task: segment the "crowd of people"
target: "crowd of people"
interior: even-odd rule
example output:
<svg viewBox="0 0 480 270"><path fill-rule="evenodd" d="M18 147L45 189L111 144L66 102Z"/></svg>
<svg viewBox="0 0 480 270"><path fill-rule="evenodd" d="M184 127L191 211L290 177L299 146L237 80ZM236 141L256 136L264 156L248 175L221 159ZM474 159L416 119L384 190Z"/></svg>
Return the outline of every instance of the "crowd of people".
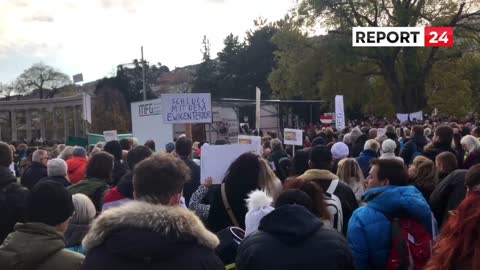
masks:
<svg viewBox="0 0 480 270"><path fill-rule="evenodd" d="M426 123L411 125L372 125L363 123L340 130L328 127L312 127L304 132L304 146L294 152L272 133L262 138L262 153L244 153L232 162L220 184L214 184L211 178L201 179L201 144L183 135L164 146L167 151L157 152L153 140L139 146L135 139L124 139L85 147L60 145L36 148L21 144L0 143L0 269L221 269L389 269L480 269L479 245L480 225L480 130L469 125ZM220 139L216 144L226 144Z"/></svg>

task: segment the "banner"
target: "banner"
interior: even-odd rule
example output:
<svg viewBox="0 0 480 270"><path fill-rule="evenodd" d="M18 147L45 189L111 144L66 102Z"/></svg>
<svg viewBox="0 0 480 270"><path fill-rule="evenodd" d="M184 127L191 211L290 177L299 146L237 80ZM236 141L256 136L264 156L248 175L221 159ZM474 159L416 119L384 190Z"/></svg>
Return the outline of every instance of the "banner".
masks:
<svg viewBox="0 0 480 270"><path fill-rule="evenodd" d="M337 130L341 130L345 128L345 123L344 104L344 100L342 95L337 95L335 98L335 114L336 126Z"/></svg>
<svg viewBox="0 0 480 270"><path fill-rule="evenodd" d="M213 184L221 184L231 163L237 159L241 155L247 152L254 152L257 150L255 145L247 144L225 145L211 145L205 144L202 146L201 161L201 183L204 183L207 178L210 177L213 179Z"/></svg>
<svg viewBox="0 0 480 270"><path fill-rule="evenodd" d="M287 145L295 145L302 146L303 144L303 130L291 129L284 129L284 144Z"/></svg>
<svg viewBox="0 0 480 270"><path fill-rule="evenodd" d="M106 142L118 140L118 137L117 130L110 130L108 131L103 131L104 138Z"/></svg>
<svg viewBox="0 0 480 270"><path fill-rule="evenodd" d="M173 135L174 133L172 124L164 124L163 120L162 103L161 99L160 99L131 103L131 108L132 128L133 136L137 138L140 144L143 145L148 140L154 140L157 151L162 151L165 149L165 145L173 140Z"/></svg>
<svg viewBox="0 0 480 270"><path fill-rule="evenodd" d="M200 94L164 94L161 96L162 104L162 108L164 108L163 119L165 124L181 123L185 124L192 123L212 123L212 118L211 97L210 93L202 93Z"/></svg>
<svg viewBox="0 0 480 270"><path fill-rule="evenodd" d="M256 129L259 133L260 130L261 114L261 106L260 108L261 102L261 92L259 88L257 86L256 91ZM257 134L259 134L258 132Z"/></svg>
<svg viewBox="0 0 480 270"><path fill-rule="evenodd" d="M398 113L396 114L397 118L401 123L409 121L408 120L409 116L408 114L404 114Z"/></svg>
<svg viewBox="0 0 480 270"><path fill-rule="evenodd" d="M91 115L91 96L85 93L83 93L83 119L90 123L92 122Z"/></svg>
<svg viewBox="0 0 480 270"><path fill-rule="evenodd" d="M423 121L423 112L421 111L417 111L419 112L410 113L409 117L411 122L415 120L413 119Z"/></svg>

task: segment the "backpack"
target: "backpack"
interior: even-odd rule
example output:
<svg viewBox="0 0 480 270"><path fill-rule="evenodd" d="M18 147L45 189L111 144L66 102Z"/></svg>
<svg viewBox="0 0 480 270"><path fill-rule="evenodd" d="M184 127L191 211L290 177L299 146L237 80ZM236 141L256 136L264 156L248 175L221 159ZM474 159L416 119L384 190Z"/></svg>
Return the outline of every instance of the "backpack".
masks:
<svg viewBox="0 0 480 270"><path fill-rule="evenodd" d="M391 230L392 238L390 254L387 261L386 270L420 270L424 268L431 256L432 251L433 239L432 235L421 224L410 218L394 218L392 221L392 226Z"/></svg>
<svg viewBox="0 0 480 270"><path fill-rule="evenodd" d="M343 226L343 212L341 202L339 198L334 193L339 183L338 179L332 180L330 186L324 194L324 200L326 204L328 210L331 216L330 220L324 221L326 225L335 229L340 232L342 232Z"/></svg>

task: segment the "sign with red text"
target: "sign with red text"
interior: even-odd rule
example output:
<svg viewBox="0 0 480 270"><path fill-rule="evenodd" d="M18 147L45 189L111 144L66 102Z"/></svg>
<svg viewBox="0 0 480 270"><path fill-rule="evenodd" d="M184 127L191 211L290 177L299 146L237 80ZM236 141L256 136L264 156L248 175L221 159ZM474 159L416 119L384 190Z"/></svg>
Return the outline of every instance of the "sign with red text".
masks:
<svg viewBox="0 0 480 270"><path fill-rule="evenodd" d="M355 47L454 47L454 27L353 27L352 32L352 46Z"/></svg>

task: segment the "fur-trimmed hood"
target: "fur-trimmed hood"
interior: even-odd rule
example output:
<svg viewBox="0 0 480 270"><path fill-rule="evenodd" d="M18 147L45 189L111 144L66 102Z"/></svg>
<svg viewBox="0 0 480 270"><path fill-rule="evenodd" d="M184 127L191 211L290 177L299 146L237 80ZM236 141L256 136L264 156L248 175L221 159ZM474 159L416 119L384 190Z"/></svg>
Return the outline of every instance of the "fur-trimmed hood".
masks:
<svg viewBox="0 0 480 270"><path fill-rule="evenodd" d="M218 238L212 233L205 228L203 224L196 215L187 209L180 207L174 207L158 205L138 201L134 201L126 204L123 206L106 211L94 221L89 232L85 237L82 243L84 248L88 251L104 243L107 248L111 252L137 258L146 254L150 257L165 257L167 253L170 254L177 248L183 248L191 244L205 247L212 250L218 246L219 242Z"/></svg>

